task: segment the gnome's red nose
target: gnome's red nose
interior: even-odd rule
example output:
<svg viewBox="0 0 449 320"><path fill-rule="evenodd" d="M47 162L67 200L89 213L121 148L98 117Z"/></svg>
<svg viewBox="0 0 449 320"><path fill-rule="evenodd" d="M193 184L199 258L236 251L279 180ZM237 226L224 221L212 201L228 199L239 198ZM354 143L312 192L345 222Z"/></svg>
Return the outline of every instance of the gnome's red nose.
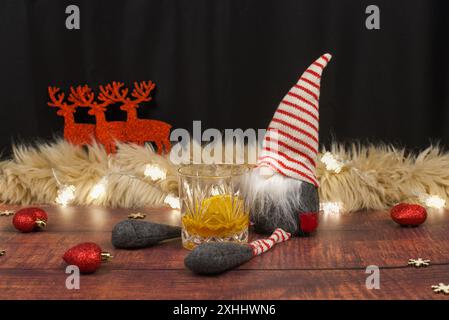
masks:
<svg viewBox="0 0 449 320"><path fill-rule="evenodd" d="M304 233L310 233L316 230L318 226L318 213L316 212L303 212L305 213L300 213L299 216L300 230Z"/></svg>

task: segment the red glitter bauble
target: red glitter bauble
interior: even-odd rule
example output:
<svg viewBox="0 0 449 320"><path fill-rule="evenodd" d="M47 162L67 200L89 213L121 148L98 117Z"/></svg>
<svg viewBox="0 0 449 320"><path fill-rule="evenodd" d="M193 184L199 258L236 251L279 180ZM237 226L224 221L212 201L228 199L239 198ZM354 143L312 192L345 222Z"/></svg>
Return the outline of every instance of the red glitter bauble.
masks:
<svg viewBox="0 0 449 320"><path fill-rule="evenodd" d="M415 204L410 204L402 203L393 207L390 212L391 217L394 221L402 226L417 226L425 222L427 216L427 212L425 208L419 205Z"/></svg>
<svg viewBox="0 0 449 320"><path fill-rule="evenodd" d="M305 233L309 233L315 231L318 226L318 214L315 212L306 212L304 213L300 213L299 216L300 227L301 231Z"/></svg>
<svg viewBox="0 0 449 320"><path fill-rule="evenodd" d="M98 269L101 264L102 260L106 260L112 257L110 254L102 252L102 250L97 244L93 243L82 243L75 246L70 249L64 254L63 259L67 264L71 265L75 265L79 268L81 273L93 273Z"/></svg>
<svg viewBox="0 0 449 320"><path fill-rule="evenodd" d="M45 227L48 220L48 216L46 212L40 208L36 208L32 207L33 208L24 208L16 212L13 219L13 224L17 230L26 233L41 229Z"/></svg>

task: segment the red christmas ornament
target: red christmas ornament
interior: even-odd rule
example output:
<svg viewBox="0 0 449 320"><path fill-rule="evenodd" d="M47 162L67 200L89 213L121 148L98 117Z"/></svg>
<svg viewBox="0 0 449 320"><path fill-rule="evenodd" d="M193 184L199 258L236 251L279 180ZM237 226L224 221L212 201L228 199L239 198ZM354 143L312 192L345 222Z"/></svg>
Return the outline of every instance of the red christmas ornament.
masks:
<svg viewBox="0 0 449 320"><path fill-rule="evenodd" d="M102 261L107 261L112 258L111 254L106 252L102 252L102 250L97 244L93 243L82 243L75 246L70 249L64 254L63 259L67 264L71 265L75 265L79 268L81 273L92 273L96 271L100 266Z"/></svg>
<svg viewBox="0 0 449 320"><path fill-rule="evenodd" d="M419 205L415 204L410 204L402 203L393 207L390 212L391 217L394 221L402 226L417 226L425 222L427 216L427 212L425 208Z"/></svg>
<svg viewBox="0 0 449 320"><path fill-rule="evenodd" d="M39 208L33 208L24 208L16 212L13 219L13 224L17 230L26 233L38 230L43 228L47 226L48 217L47 213L43 210Z"/></svg>
<svg viewBox="0 0 449 320"><path fill-rule="evenodd" d="M309 233L315 231L318 226L318 214L315 212L306 212L304 213L300 213L299 216L300 227L301 231L305 233Z"/></svg>

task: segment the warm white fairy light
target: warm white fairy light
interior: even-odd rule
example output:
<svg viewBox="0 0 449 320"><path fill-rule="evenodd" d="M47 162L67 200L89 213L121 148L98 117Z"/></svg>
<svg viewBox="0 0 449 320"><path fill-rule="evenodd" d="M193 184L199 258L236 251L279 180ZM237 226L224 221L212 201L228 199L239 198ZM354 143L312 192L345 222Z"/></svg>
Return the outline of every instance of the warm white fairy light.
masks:
<svg viewBox="0 0 449 320"><path fill-rule="evenodd" d="M170 194L168 195L167 195L164 201L164 203L169 205L172 209L180 209L180 199L171 194Z"/></svg>
<svg viewBox="0 0 449 320"><path fill-rule="evenodd" d="M421 202L426 206L430 208L438 209L442 209L445 207L446 203L445 199L444 199L437 195L429 195L425 194L420 197L421 198Z"/></svg>
<svg viewBox="0 0 449 320"><path fill-rule="evenodd" d="M58 186L57 197L56 195L55 202L58 204L62 206L66 206L72 202L75 198L76 186L72 185L63 184L59 179L56 171L55 168L51 168L52 174Z"/></svg>
<svg viewBox="0 0 449 320"><path fill-rule="evenodd" d="M57 196L55 200L56 203L62 206L66 206L72 202L75 198L75 194L76 188L74 185L61 185L58 190L57 192Z"/></svg>
<svg viewBox="0 0 449 320"><path fill-rule="evenodd" d="M106 177L103 177L98 183L94 185L89 194L89 197L94 200L100 199L101 198L106 194L107 182L108 182Z"/></svg>
<svg viewBox="0 0 449 320"><path fill-rule="evenodd" d="M325 163L326 169L326 170L331 171L332 171L337 174L341 172L341 171L344 166L344 162L339 160L336 156L329 152L325 152L322 156L321 158L321 162Z"/></svg>
<svg viewBox="0 0 449 320"><path fill-rule="evenodd" d="M144 175L154 181L166 179L166 171L159 167L159 166L152 164L147 164L145 168Z"/></svg>
<svg viewBox="0 0 449 320"><path fill-rule="evenodd" d="M343 203L341 202L323 202L321 203L320 204L320 211L321 211L325 214L339 214L343 209Z"/></svg>

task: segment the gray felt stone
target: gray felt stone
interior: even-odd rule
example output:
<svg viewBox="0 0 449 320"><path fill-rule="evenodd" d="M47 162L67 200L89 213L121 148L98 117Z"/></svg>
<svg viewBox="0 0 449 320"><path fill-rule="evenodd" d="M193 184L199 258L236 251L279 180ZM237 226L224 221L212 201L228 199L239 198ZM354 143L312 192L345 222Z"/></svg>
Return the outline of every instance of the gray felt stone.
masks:
<svg viewBox="0 0 449 320"><path fill-rule="evenodd" d="M296 190L288 191L292 193L289 197L297 197L299 201L291 201L291 203L296 203L296 207L292 205L287 213L273 202L268 203L264 203L264 212L253 216L252 218L255 224L254 229L257 233L270 234L277 228L281 228L293 235L301 235L299 221L299 215L304 212L319 212L319 202L318 189L313 185L305 182L300 184L300 187ZM288 219L282 219L282 217L286 215L290 215ZM259 210L257 207L253 210Z"/></svg>
<svg viewBox="0 0 449 320"><path fill-rule="evenodd" d="M154 245L161 241L176 238L181 236L181 228L172 226L137 220L124 220L115 225L112 232L112 244L117 248L133 249L149 247Z"/></svg>
<svg viewBox="0 0 449 320"><path fill-rule="evenodd" d="M200 274L218 274L236 267L248 261L253 257L252 248L248 245L226 242L217 242L213 243L205 243L195 248L184 260L185 266L195 273Z"/></svg>

